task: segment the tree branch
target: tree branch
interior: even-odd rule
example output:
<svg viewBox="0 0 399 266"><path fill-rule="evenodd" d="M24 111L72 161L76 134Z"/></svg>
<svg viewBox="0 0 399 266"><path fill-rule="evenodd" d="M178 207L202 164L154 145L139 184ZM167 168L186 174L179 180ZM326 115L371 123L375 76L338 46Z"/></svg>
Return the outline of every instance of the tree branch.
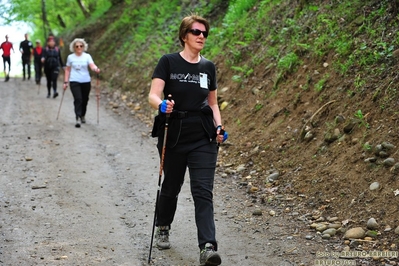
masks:
<svg viewBox="0 0 399 266"><path fill-rule="evenodd" d="M85 17L85 18L89 18L90 17L90 13L88 9L86 8L81 0L77 0L77 2L82 12Z"/></svg>

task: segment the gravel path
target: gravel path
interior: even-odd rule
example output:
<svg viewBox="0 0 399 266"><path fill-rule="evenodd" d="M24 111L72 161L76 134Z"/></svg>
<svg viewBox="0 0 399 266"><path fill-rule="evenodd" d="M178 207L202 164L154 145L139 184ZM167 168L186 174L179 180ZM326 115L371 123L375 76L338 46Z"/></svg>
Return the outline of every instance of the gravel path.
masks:
<svg viewBox="0 0 399 266"><path fill-rule="evenodd" d="M95 97L92 93L88 108L87 121L80 129L74 128L73 100L70 91L66 91L59 119L55 120L61 97L47 100L44 85L40 89L40 95L36 94L39 88L33 82L12 79L8 82L0 82L0 253L0 265L146 265L149 247L158 175L158 161L154 140L148 137L149 128L133 118L118 116L101 106L100 111L100 123L97 124ZM230 179L217 177L215 192L216 225L223 265L302 265L307 265L315 259L310 250L316 251L315 242L310 246L303 245L305 231L296 238L295 228L282 217L269 220L265 217L239 218L249 205L244 195ZM179 200L179 205L171 234L172 250L160 251L154 248L152 265L198 265L199 253L197 246L192 200L189 191L189 185L185 184Z"/></svg>

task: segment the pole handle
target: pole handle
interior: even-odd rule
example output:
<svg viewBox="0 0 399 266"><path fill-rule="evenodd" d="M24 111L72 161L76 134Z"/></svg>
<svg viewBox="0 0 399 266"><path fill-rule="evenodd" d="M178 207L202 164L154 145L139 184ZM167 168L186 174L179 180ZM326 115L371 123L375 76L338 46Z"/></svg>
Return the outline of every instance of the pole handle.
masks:
<svg viewBox="0 0 399 266"><path fill-rule="evenodd" d="M219 135L224 135L225 132L224 127L225 126L222 126L219 132ZM217 147L219 148L220 147L220 143L217 143Z"/></svg>
<svg viewBox="0 0 399 266"><path fill-rule="evenodd" d="M172 96L170 93L167 97L168 102L169 101L172 101ZM167 124L170 116L170 113L167 113L166 116L166 122Z"/></svg>

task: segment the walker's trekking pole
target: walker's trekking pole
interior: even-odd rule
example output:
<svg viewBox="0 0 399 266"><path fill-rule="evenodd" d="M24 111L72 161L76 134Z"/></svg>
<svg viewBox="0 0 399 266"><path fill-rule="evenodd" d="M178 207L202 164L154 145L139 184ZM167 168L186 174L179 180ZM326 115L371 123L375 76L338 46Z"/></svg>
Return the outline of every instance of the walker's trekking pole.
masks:
<svg viewBox="0 0 399 266"><path fill-rule="evenodd" d="M63 91L60 104L57 116L56 120L58 120L61 108L64 96L65 92L65 89L63 89Z"/></svg>
<svg viewBox="0 0 399 266"><path fill-rule="evenodd" d="M155 209L153 224L152 229L151 239L149 255L148 259L148 263L152 262L151 261L151 257L153 241L154 236L155 226L157 214L158 204L161 187L162 175L164 163L166 144L168 129L168 125L169 121L170 113L167 113L166 115L164 136L162 148L160 166L159 175L157 192L156 196ZM168 100L170 101L172 100L171 95L168 95Z"/></svg>
<svg viewBox="0 0 399 266"><path fill-rule="evenodd" d="M99 111L100 95L99 80L99 74L97 74L96 86L96 90L97 106L97 124L99 124Z"/></svg>

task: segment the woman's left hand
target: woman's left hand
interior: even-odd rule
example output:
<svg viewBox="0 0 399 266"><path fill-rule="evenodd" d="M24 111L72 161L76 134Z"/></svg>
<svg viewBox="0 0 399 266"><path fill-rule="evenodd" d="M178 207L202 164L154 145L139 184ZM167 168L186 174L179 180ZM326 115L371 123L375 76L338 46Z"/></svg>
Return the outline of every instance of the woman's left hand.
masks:
<svg viewBox="0 0 399 266"><path fill-rule="evenodd" d="M95 71L97 74L100 73L100 69L98 68L96 68Z"/></svg>
<svg viewBox="0 0 399 266"><path fill-rule="evenodd" d="M216 129L217 139L216 139L218 143L222 143L227 140L228 136L228 133L225 131L223 126L218 126Z"/></svg>

